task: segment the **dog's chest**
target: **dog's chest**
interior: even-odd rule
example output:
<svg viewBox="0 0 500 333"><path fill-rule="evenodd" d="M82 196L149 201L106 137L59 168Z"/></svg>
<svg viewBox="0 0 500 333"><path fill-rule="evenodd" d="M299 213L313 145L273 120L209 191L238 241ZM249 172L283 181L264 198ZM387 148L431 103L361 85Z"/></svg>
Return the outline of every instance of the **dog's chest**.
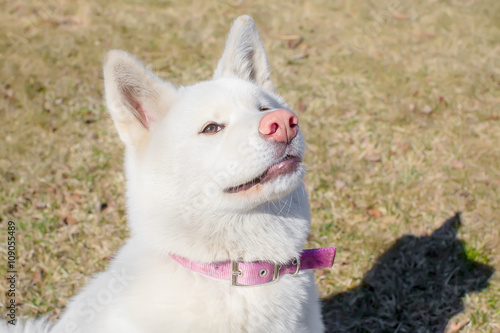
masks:
<svg viewBox="0 0 500 333"><path fill-rule="evenodd" d="M196 331L211 332L298 332L302 326L306 327L304 316L309 305L307 294L311 288L311 279L305 273L296 277L286 276L277 283L265 286L245 287L229 287L229 282L206 277L190 271L173 262L164 265L151 265L152 269L141 272L126 291L114 311L118 311L120 316L127 318L136 326L148 332L192 332ZM127 300L138 300L144 300L139 304L129 304Z"/></svg>

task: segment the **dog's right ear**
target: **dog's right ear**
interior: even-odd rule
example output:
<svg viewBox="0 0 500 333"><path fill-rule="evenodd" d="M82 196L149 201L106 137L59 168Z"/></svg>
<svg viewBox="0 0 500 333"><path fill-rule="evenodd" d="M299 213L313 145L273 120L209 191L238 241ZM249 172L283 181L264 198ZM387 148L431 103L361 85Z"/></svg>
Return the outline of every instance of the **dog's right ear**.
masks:
<svg viewBox="0 0 500 333"><path fill-rule="evenodd" d="M176 90L171 84L163 81L156 76L134 57L125 51L113 50L106 55L104 66L105 93L107 105L118 131L120 138L128 146L138 146L146 138L152 129L170 107L174 98Z"/></svg>

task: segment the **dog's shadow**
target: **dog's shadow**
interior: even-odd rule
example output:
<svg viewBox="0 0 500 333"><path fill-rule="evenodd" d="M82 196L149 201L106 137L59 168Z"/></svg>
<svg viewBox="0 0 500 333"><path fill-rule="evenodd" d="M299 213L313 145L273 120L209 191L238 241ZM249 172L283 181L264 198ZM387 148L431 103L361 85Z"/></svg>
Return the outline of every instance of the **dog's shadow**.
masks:
<svg viewBox="0 0 500 333"><path fill-rule="evenodd" d="M462 297L471 292L479 291L485 288L494 271L492 267L470 260L467 256L462 242L457 239L457 231L461 223L459 212L429 236L418 237L409 235L403 236L377 260L373 268L367 272L359 286L354 289L332 296L324 300L323 315L328 332L413 332L443 332L450 318L463 310Z"/></svg>

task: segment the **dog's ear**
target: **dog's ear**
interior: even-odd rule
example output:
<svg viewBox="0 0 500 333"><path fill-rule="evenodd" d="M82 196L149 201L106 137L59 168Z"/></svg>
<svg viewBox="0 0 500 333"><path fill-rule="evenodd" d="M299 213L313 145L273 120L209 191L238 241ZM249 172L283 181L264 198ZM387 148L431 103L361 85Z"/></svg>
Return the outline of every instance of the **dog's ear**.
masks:
<svg viewBox="0 0 500 333"><path fill-rule="evenodd" d="M105 93L108 108L111 114L121 139L126 145L137 146L146 137L157 122L161 119L172 103L176 90L171 84L163 81L156 76L141 63L131 55L124 51L112 50L106 55L104 66Z"/></svg>
<svg viewBox="0 0 500 333"><path fill-rule="evenodd" d="M254 22L250 16L245 15L237 18L234 22L228 37L225 50L214 73L213 79L228 76L232 76L251 81L269 91L274 92L274 88L270 78L270 71L266 53Z"/></svg>

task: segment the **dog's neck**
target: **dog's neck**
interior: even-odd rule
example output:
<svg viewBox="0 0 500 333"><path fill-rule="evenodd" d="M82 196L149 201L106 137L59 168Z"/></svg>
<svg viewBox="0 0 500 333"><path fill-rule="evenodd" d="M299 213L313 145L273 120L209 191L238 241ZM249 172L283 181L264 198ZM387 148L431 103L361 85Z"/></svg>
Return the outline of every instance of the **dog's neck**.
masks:
<svg viewBox="0 0 500 333"><path fill-rule="evenodd" d="M285 262L299 255L305 245L309 229L310 222L308 201L304 189L300 188L276 202L268 202L245 214L236 213L214 216L200 215L188 220L181 214L174 212L169 217L149 215L146 211L142 212L145 216L141 217L136 216L137 212L129 212L131 221L132 237L142 239L147 247L154 251L163 255L173 254L181 256L193 261L208 263L212 262L229 260ZM300 207L289 206L293 195ZM172 224L173 219L179 220Z"/></svg>

